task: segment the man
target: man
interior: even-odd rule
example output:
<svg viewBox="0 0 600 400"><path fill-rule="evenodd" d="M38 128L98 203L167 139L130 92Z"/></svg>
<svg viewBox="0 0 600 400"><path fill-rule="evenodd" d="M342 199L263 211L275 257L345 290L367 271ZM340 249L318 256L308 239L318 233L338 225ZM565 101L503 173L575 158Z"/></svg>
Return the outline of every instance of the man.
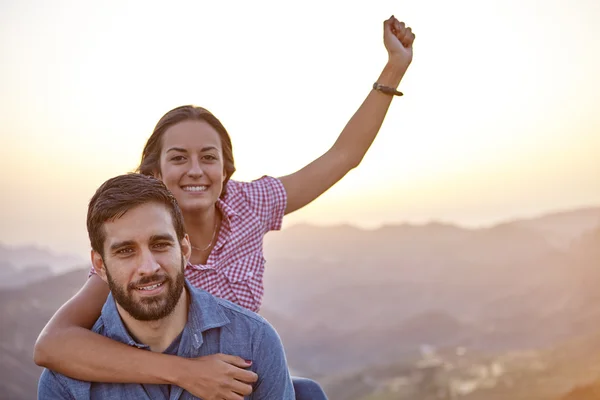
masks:
<svg viewBox="0 0 600 400"><path fill-rule="evenodd" d="M110 179L99 188L89 203L87 222L92 249L92 262L98 274L109 286L111 292L93 329L97 333L139 348L190 358L220 353L238 356L248 361L249 368L259 376L252 389L251 399L294 399L294 392L282 344L275 330L261 317L241 307L192 287L184 278L183 270L191 253L191 246L183 224L183 217L175 199L159 180L139 174L127 174ZM72 379L49 370L44 370L39 381L38 394L39 399L77 399L81 398L102 399L138 398L143 399L196 399L193 395L178 386L87 382ZM239 398L248 393L241 389Z"/></svg>

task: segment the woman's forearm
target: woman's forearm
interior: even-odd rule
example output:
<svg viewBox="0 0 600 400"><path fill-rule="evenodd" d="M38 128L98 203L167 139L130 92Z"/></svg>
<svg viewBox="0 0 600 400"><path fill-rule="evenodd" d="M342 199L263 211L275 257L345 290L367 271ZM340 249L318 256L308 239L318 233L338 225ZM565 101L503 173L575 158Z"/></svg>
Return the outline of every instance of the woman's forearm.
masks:
<svg viewBox="0 0 600 400"><path fill-rule="evenodd" d="M105 337L101 335L80 327L71 327L62 331L60 335L48 335L40 340L45 341L44 347L53 348L53 352L39 354L38 364L72 378L92 382L134 383L157 384L176 384L179 368L184 360L177 357L138 349Z"/></svg>
<svg viewBox="0 0 600 400"><path fill-rule="evenodd" d="M98 276L91 276L80 291L57 311L40 334L34 348L34 360L37 364L72 378L90 382L154 384L170 384L182 387L196 397L205 398L229 398L241 385L247 393L251 393L251 385L257 378L253 372L247 371L248 365L242 358L235 356L212 355L192 359L157 353L130 346L103 336L90 330L100 315L108 294L108 287Z"/></svg>
<svg viewBox="0 0 600 400"><path fill-rule="evenodd" d="M373 142L381 127L394 96L382 93L376 90L372 89L369 93L366 98L347 124L339 136L333 147L334 151L341 151L345 153L352 167L356 167L360 162ZM390 60L385 66L377 80L382 85L397 88L408 67L400 63L395 63Z"/></svg>
<svg viewBox="0 0 600 400"><path fill-rule="evenodd" d="M175 357L144 351L110 339L91 331L100 314L109 292L108 285L97 276L93 274L85 283L80 291L62 306L45 326L34 346L34 360L36 364L73 378L85 381L135 383L171 383L180 371L176 369L182 364L182 360Z"/></svg>

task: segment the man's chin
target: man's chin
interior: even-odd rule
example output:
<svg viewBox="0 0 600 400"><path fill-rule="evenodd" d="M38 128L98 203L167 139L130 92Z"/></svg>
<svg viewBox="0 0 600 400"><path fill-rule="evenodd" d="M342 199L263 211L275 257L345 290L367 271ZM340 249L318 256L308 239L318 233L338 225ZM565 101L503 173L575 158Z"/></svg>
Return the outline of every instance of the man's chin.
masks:
<svg viewBox="0 0 600 400"><path fill-rule="evenodd" d="M140 303L136 304L135 308L128 311L129 314L135 319L142 321L154 321L159 320L165 317L164 313L165 307L165 302L159 300L161 299L157 299L149 304Z"/></svg>

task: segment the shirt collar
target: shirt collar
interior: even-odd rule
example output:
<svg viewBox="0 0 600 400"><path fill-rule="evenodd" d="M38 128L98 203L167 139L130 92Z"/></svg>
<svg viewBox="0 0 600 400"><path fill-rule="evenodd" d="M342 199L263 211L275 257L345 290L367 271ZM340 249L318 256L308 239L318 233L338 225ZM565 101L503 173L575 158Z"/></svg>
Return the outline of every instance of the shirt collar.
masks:
<svg viewBox="0 0 600 400"><path fill-rule="evenodd" d="M203 344L203 332L210 329L220 327L230 323L216 299L210 294L200 289L193 287L186 279L185 284L190 297L190 301L188 315L188 319L182 335L182 342L190 340L196 350ZM101 316L106 336L123 343L145 349L149 349L148 346L137 342L133 339L127 330L120 316L112 293L110 293L103 307Z"/></svg>
<svg viewBox="0 0 600 400"><path fill-rule="evenodd" d="M223 218L220 231L215 245L212 251L219 251L224 245L227 241L229 237L230 233L236 229L236 224L239 223L239 214L225 201L219 198L216 203L217 206L220 210Z"/></svg>
<svg viewBox="0 0 600 400"><path fill-rule="evenodd" d="M217 207L221 210L224 220L225 218L229 223L233 219L239 216L237 212L225 201L223 199L219 198L216 203Z"/></svg>
<svg viewBox="0 0 600 400"><path fill-rule="evenodd" d="M194 287L186 279L186 286L190 295L190 304L188 316L188 320L186 326L190 333L192 342L196 349L203 344L202 333L207 330L223 326L230 323L222 308L218 303L216 298L212 295L205 291Z"/></svg>

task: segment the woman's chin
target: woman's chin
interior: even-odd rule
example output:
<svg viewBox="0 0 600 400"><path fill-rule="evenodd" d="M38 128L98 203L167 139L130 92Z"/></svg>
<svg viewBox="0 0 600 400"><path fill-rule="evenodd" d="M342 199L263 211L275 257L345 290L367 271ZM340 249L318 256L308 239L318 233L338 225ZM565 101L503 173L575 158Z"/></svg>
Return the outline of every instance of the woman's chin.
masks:
<svg viewBox="0 0 600 400"><path fill-rule="evenodd" d="M180 203L180 207L183 213L193 213L202 212L206 211L215 205L217 199L204 198L206 199L197 199L193 201L188 201Z"/></svg>

